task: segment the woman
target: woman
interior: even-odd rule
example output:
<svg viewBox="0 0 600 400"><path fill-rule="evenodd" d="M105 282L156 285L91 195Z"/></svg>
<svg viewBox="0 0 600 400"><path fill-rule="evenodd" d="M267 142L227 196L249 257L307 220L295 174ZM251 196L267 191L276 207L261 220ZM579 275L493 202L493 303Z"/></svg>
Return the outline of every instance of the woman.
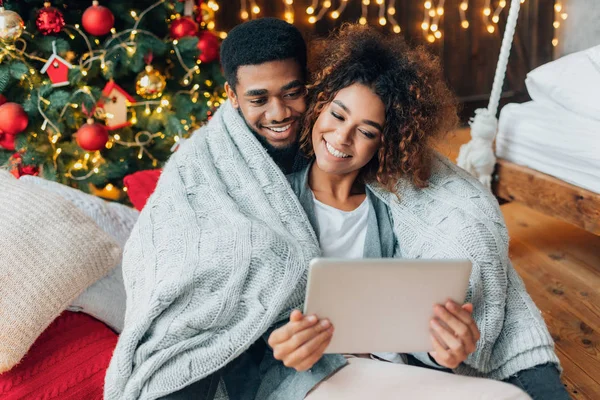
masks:
<svg viewBox="0 0 600 400"><path fill-rule="evenodd" d="M326 41L318 59L301 141L302 150L314 161L304 171L288 176L292 187L299 198L317 234L325 257L391 257L403 255L403 247L413 246L408 237L399 238L397 233L399 225L394 210L406 206L413 196L427 193L431 178L436 178L431 193L447 191L449 204L462 179L457 171L455 180L449 166L441 167L431 147L432 139L452 129L456 122L455 101L444 83L437 63L422 50L410 50L400 39L384 37L370 28L348 25ZM469 296L475 304L475 315L472 304L459 305L452 302L434 306L434 317L431 321L431 340L434 351L426 355L407 355L408 363L452 369L461 374L488 376L517 385L535 399L569 399L559 379L558 362L552 350L552 343L537 311L507 260L503 272L501 258L506 256L506 246L499 246L496 253L488 255L475 265L471 282ZM269 339L274 358L299 371L309 370L325 359L339 356L322 355L335 332L328 320L319 321L316 316L304 316L297 310L291 314L289 323L271 332ZM327 380L307 398L326 398L345 386L356 393L356 383L350 381L358 369L375 368L372 360L354 365L333 375L349 375L332 386L337 389L327 391ZM476 232L444 225L444 220L459 212L460 205L441 212L426 210L422 215L437 219L432 229L460 240ZM529 330L512 319L516 313L508 305L501 308L504 318L493 316L492 306L510 302L518 298L521 314L535 314L536 331ZM476 286L485 278L509 281L505 291L491 292ZM503 220L479 233L493 235L496 242L507 240ZM399 363L404 358L399 355L379 354L371 357ZM518 350L511 342L520 335L531 342ZM506 340L508 330L520 330L512 339ZM495 336L486 331L480 342L480 329L498 331ZM387 371L390 379L401 370ZM445 201L432 195L431 203ZM403 216L409 219L412 211Z"/></svg>

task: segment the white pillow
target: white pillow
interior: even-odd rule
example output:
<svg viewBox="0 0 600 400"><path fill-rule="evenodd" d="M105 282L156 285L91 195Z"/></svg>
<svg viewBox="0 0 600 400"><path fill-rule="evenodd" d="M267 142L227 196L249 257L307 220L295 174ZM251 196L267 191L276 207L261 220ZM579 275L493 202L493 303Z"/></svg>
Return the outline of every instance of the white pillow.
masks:
<svg viewBox="0 0 600 400"><path fill-rule="evenodd" d="M60 196L67 200L96 222L99 227L115 239L122 250L139 215L138 210L116 203L111 203L73 188L55 182L32 176L22 176L21 180L30 184L35 185ZM67 308L71 311L83 312L105 323L117 332L121 332L123 327L126 304L126 295L123 282L121 262L106 276L90 287L83 293Z"/></svg>
<svg viewBox="0 0 600 400"><path fill-rule="evenodd" d="M533 100L540 103L549 102L559 105L579 115L600 121L600 45L583 51L571 54L537 68L528 74L525 82L529 93Z"/></svg>
<svg viewBox="0 0 600 400"><path fill-rule="evenodd" d="M122 251L114 239L99 228L97 224L71 203L59 196L16 179L7 171L0 171L0 373L10 370L20 361L38 337L61 312L88 287L108 273L120 261Z"/></svg>

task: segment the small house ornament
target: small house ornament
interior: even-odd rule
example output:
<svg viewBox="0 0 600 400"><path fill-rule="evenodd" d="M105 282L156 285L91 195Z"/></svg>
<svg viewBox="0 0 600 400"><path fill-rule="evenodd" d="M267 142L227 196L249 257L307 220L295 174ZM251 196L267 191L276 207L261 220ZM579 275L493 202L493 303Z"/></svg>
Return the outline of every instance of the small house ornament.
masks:
<svg viewBox="0 0 600 400"><path fill-rule="evenodd" d="M41 73L47 73L52 83L52 87L57 87L69 85L68 75L69 71L73 66L67 61L61 57L57 55L56 46L55 41L52 44L53 49L53 53L41 70Z"/></svg>
<svg viewBox="0 0 600 400"><path fill-rule="evenodd" d="M98 107L104 110L106 127L110 130L114 130L132 125L128 117L128 107L136 102L135 98L128 93L121 87L112 80L110 80L106 85L102 92L102 99L98 102Z"/></svg>

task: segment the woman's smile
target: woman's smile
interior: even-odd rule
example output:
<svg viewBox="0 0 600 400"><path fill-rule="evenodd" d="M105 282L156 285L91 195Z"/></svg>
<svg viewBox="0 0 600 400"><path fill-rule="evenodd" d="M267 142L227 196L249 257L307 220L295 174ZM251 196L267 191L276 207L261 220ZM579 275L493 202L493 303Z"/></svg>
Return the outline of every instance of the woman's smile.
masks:
<svg viewBox="0 0 600 400"><path fill-rule="evenodd" d="M338 159L342 159L351 158L352 156L341 151L337 149L332 145L324 139L323 138L323 142L328 153L334 157Z"/></svg>

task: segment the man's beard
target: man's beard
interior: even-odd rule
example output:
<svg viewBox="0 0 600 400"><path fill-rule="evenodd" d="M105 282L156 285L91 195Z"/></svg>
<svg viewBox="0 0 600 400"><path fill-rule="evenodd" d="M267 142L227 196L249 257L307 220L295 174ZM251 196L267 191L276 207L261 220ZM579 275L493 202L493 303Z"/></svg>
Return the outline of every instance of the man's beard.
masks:
<svg viewBox="0 0 600 400"><path fill-rule="evenodd" d="M293 143L282 147L276 147L269 143L267 139L254 130L252 126L248 123L243 114L242 109L238 107L238 111L248 128L266 150L276 163L286 174L292 172L292 171L299 147L299 139L297 135Z"/></svg>

